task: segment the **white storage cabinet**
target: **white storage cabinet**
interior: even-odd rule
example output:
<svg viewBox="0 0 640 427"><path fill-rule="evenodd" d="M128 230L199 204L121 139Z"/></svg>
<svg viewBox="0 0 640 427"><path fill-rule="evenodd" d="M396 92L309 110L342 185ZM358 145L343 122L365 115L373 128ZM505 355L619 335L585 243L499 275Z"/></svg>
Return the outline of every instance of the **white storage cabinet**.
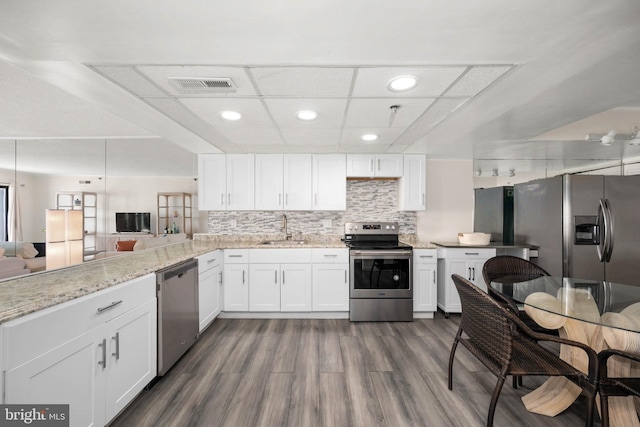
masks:
<svg viewBox="0 0 640 427"><path fill-rule="evenodd" d="M224 312L246 312L249 308L249 273L248 269L249 249L225 249L223 259L223 276Z"/></svg>
<svg viewBox="0 0 640 427"><path fill-rule="evenodd" d="M312 210L312 166L311 155L303 154L298 155L266 154L255 156L255 210Z"/></svg>
<svg viewBox="0 0 640 427"><path fill-rule="evenodd" d="M199 292L198 296L199 306L199 331L202 332L221 312L223 294L222 283L222 250L216 250L200 256L196 257L198 264L198 288Z"/></svg>
<svg viewBox="0 0 640 427"><path fill-rule="evenodd" d="M485 262L496 255L496 249L492 248L478 248L471 247L467 248L438 248L438 263L437 306L444 312L446 317L451 313L460 313L462 309L460 299L456 288L451 277L453 274L457 274L469 280L482 289L487 290L482 274L482 269Z"/></svg>
<svg viewBox="0 0 640 427"><path fill-rule="evenodd" d="M156 282L154 273L124 283L2 324L4 387L5 404L70 404L70 426L107 425L157 374L157 329Z"/></svg>
<svg viewBox="0 0 640 427"><path fill-rule="evenodd" d="M313 298L312 311L337 312L349 312L349 252L347 248L319 248L312 250L313 275L312 282Z"/></svg>
<svg viewBox="0 0 640 427"><path fill-rule="evenodd" d="M413 281L414 293L413 297L414 303L414 313L430 313L430 318L437 309L437 249L413 249Z"/></svg>
<svg viewBox="0 0 640 427"><path fill-rule="evenodd" d="M421 211L426 209L426 157L423 155L404 155L404 162L403 175L399 182L399 211Z"/></svg>
<svg viewBox="0 0 640 427"><path fill-rule="evenodd" d="M346 155L334 154L327 155L313 155L313 204L312 206L313 210L336 210L334 211L346 210Z"/></svg>
<svg viewBox="0 0 640 427"><path fill-rule="evenodd" d="M254 176L255 172L254 165L254 155L246 154L231 155L215 154L199 154L198 159L198 210L254 210L254 193L255 187Z"/></svg>
<svg viewBox="0 0 640 427"><path fill-rule="evenodd" d="M404 157L400 154L382 154L378 155L370 154L348 154L346 158L347 162L347 177L358 177L399 178L403 176L404 162Z"/></svg>
<svg viewBox="0 0 640 427"><path fill-rule="evenodd" d="M249 312L306 312L311 311L311 249L249 249L250 270L249 274L251 279L249 289Z"/></svg>

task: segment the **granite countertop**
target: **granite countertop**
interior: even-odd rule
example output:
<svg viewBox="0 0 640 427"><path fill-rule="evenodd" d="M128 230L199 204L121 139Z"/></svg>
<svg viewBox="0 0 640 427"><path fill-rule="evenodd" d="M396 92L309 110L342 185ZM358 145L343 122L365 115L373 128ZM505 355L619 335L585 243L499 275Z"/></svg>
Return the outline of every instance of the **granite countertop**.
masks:
<svg viewBox="0 0 640 427"><path fill-rule="evenodd" d="M435 245L439 247L452 248L484 248L507 249L512 248L516 249L521 248L537 249L537 247L529 245L504 244L501 242L494 242L487 245L465 245L458 242L431 242Z"/></svg>
<svg viewBox="0 0 640 427"><path fill-rule="evenodd" d="M283 241L283 235L223 235L195 234L193 240L132 252L125 252L121 255L108 257L61 269L41 272L0 281L0 324L19 317L99 291L141 276L152 273L175 264L217 249L346 248L341 235L307 235L295 236L289 241ZM433 248L437 247L432 243L418 241L415 235L400 235L400 241L413 245L415 249ZM275 245L263 244L263 241L280 241ZM302 239L305 243L299 244Z"/></svg>
<svg viewBox="0 0 640 427"><path fill-rule="evenodd" d="M301 245L296 240L276 245L265 245L260 243L266 240L280 240L283 236L230 236L196 235L193 240L133 252L129 252L61 269L41 272L0 281L0 324L19 317L102 290L138 277L157 271L175 264L217 249L294 248L346 248L339 236L304 236L306 243Z"/></svg>

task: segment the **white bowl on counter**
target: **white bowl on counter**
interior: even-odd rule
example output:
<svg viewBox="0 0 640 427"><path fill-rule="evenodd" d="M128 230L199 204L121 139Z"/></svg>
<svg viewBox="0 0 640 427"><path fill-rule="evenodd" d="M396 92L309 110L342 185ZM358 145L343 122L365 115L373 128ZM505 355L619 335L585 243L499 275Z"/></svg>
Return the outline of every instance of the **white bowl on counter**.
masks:
<svg viewBox="0 0 640 427"><path fill-rule="evenodd" d="M484 246L490 244L491 234L489 233L472 232L474 233L458 233L458 240L461 245L465 245Z"/></svg>

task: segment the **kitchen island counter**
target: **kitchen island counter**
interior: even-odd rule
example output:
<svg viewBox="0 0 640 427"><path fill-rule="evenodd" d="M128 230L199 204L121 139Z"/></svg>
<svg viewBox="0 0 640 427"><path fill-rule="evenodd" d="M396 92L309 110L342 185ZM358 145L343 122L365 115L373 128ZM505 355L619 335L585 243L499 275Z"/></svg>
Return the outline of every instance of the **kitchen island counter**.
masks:
<svg viewBox="0 0 640 427"><path fill-rule="evenodd" d="M345 248L339 236L301 236L306 244L300 244L294 239L288 242L271 245L261 243L267 240L279 240L273 236L241 236L196 235L193 240L138 251L124 252L120 255L100 259L69 267L27 275L0 281L0 324L16 318L84 296L157 271L191 258L219 249L326 248Z"/></svg>

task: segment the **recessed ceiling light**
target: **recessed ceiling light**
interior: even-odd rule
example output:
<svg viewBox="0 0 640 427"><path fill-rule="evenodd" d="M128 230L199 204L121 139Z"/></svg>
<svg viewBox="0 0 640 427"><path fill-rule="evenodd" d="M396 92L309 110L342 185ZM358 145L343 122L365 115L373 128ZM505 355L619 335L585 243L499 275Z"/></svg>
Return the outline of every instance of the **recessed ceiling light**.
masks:
<svg viewBox="0 0 640 427"><path fill-rule="evenodd" d="M222 111L220 114L222 118L226 120L235 121L240 120L242 116L239 112L233 111Z"/></svg>
<svg viewBox="0 0 640 427"><path fill-rule="evenodd" d="M399 76L392 79L388 84L388 89L393 92L400 92L407 91L415 87L418 81L417 77L408 75Z"/></svg>
<svg viewBox="0 0 640 427"><path fill-rule="evenodd" d="M363 134L360 138L364 141L373 141L377 139L378 139L378 135L374 134Z"/></svg>
<svg viewBox="0 0 640 427"><path fill-rule="evenodd" d="M318 115L315 111L307 110L301 110L296 113L296 116L298 119L307 121L316 119Z"/></svg>

